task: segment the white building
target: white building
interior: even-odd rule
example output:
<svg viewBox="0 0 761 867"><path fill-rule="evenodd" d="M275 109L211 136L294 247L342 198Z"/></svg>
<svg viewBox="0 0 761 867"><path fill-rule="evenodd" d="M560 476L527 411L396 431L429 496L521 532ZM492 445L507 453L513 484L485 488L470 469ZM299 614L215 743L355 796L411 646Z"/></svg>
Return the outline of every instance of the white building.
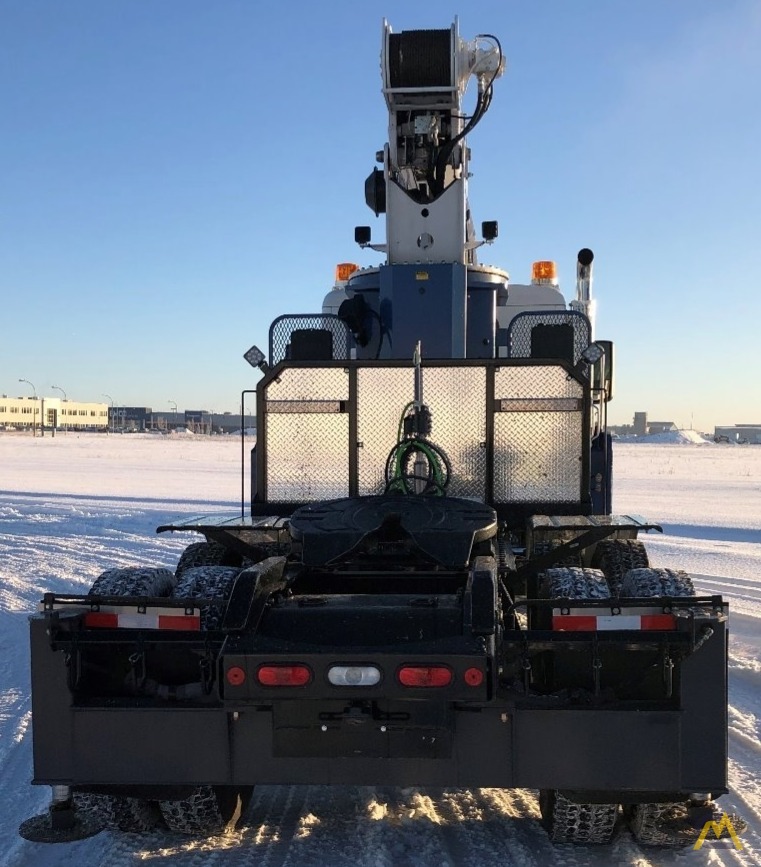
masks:
<svg viewBox="0 0 761 867"><path fill-rule="evenodd" d="M80 402L53 397L10 397L6 395L0 395L0 429L13 430L36 430L42 427L43 420L45 430L107 430L109 421L107 403Z"/></svg>

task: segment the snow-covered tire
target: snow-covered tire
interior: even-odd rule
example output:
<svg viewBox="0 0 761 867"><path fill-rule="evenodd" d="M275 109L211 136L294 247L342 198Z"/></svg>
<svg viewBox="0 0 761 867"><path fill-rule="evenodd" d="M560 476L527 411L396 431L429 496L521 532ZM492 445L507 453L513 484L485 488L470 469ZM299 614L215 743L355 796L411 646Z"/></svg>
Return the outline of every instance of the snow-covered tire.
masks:
<svg viewBox="0 0 761 867"><path fill-rule="evenodd" d="M601 804L575 803L556 790L541 790L539 797L539 802L543 825L552 843L593 844L608 844L612 838L619 812L619 804Z"/></svg>
<svg viewBox="0 0 761 867"><path fill-rule="evenodd" d="M149 831L163 824L161 814L156 803L144 799L75 792L74 797L75 810L79 813L83 813L95 819L106 828L127 832L144 832Z"/></svg>
<svg viewBox="0 0 761 867"><path fill-rule="evenodd" d="M640 568L628 571L623 578L619 594L623 598L652 597L685 597L694 596L695 592L691 577L685 571L660 568Z"/></svg>
<svg viewBox="0 0 761 867"><path fill-rule="evenodd" d="M194 543L188 546L181 555L175 570L175 575L178 580L189 569L204 566L223 566L227 553L227 549L219 543L214 541Z"/></svg>
<svg viewBox="0 0 761 867"><path fill-rule="evenodd" d="M228 600L235 580L242 570L237 567L213 566L201 566L187 569L180 577L171 594L173 598L188 598L195 597L213 599ZM201 629L210 630L218 628L222 621L224 613L224 605L218 606L205 606L201 608Z"/></svg>
<svg viewBox="0 0 761 867"><path fill-rule="evenodd" d="M649 558L644 544L638 540L626 539L616 539L600 541L597 546L591 562L591 566L601 570L605 575L612 594L617 596L624 576L629 570L649 567Z"/></svg>
<svg viewBox="0 0 761 867"><path fill-rule="evenodd" d="M171 570L163 568L135 567L113 568L104 572L96 579L87 595L169 597L175 582L175 576Z"/></svg>
<svg viewBox="0 0 761 867"><path fill-rule="evenodd" d="M676 834L672 827L676 824L684 824L684 818L686 814L686 803L641 803L624 810L628 821L629 827L638 844L648 846L671 847L682 847L692 842Z"/></svg>
<svg viewBox="0 0 761 867"><path fill-rule="evenodd" d="M600 570L576 567L562 567L549 569L540 575L539 594L542 598L549 599L558 598L581 599L610 599L610 590L604 574Z"/></svg>
<svg viewBox="0 0 761 867"><path fill-rule="evenodd" d="M171 831L193 836L217 834L221 833L236 823L245 809L254 787L246 787L240 790L230 787L198 786L190 796L182 800L166 801L159 801L159 807L165 823Z"/></svg>

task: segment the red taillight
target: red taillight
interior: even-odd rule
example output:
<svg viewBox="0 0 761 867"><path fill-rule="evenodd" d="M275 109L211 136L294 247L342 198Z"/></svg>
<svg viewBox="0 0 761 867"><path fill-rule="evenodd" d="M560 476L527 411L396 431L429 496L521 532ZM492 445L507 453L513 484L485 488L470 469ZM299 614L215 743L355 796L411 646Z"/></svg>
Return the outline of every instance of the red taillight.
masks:
<svg viewBox="0 0 761 867"><path fill-rule="evenodd" d="M312 677L312 673L308 666L304 665L273 664L260 666L257 672L257 679L262 686L303 686L309 683Z"/></svg>
<svg viewBox="0 0 761 867"><path fill-rule="evenodd" d="M464 679L466 684L473 687L480 686L484 680L484 674L479 668L471 667L464 672Z"/></svg>
<svg viewBox="0 0 761 867"><path fill-rule="evenodd" d="M452 672L448 667L442 666L405 666L399 669L397 676L399 681L403 686L410 687L443 687L449 685L452 680Z"/></svg>
<svg viewBox="0 0 761 867"><path fill-rule="evenodd" d="M231 686L240 686L246 681L246 674L244 669L238 666L231 666L226 673L226 679Z"/></svg>

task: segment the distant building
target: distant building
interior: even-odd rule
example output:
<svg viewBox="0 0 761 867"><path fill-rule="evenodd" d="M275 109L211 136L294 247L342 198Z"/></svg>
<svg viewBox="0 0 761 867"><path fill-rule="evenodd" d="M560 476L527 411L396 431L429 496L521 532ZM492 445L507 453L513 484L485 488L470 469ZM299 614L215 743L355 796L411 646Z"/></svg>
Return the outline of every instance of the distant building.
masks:
<svg viewBox="0 0 761 867"><path fill-rule="evenodd" d="M109 422L107 404L94 402L81 402L52 397L9 397L3 394L0 398L0 429L21 430L106 430Z"/></svg>
<svg viewBox="0 0 761 867"><path fill-rule="evenodd" d="M647 433L652 434L676 431L680 428L672 421L658 421L656 422L649 422L647 426Z"/></svg>
<svg viewBox="0 0 761 867"><path fill-rule="evenodd" d="M644 436L651 434L676 431L680 428L672 421L648 421L647 412L634 412L633 424L629 425L610 425L608 429L611 433L621 435L629 435Z"/></svg>
<svg viewBox="0 0 761 867"><path fill-rule="evenodd" d="M741 444L761 444L761 424L739 424L730 426L715 426L714 439L719 442L733 442Z"/></svg>
<svg viewBox="0 0 761 867"><path fill-rule="evenodd" d="M154 412L151 407L136 407L118 406L112 408L111 427L115 431L136 432L155 430L167 432L180 429L199 434L228 434L241 430L241 418L239 414L227 412L217 413L201 409L176 412ZM243 421L243 428L248 429L256 428L256 416L247 414Z"/></svg>
<svg viewBox="0 0 761 867"><path fill-rule="evenodd" d="M247 415L241 420L240 414L227 412L216 413L208 410L189 410L178 412L154 412L150 406L110 406L105 403L72 401L58 397L32 396L11 397L0 395L0 430L51 431L55 430L139 432L152 430L169 431L180 429L200 434L227 434L256 428L256 415Z"/></svg>

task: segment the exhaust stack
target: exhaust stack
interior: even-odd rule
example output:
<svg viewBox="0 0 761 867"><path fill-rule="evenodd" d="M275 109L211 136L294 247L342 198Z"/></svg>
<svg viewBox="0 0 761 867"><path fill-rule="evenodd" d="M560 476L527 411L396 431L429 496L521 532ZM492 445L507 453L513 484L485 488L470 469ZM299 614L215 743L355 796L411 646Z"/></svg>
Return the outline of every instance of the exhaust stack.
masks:
<svg viewBox="0 0 761 867"><path fill-rule="evenodd" d="M576 299L570 302L570 308L584 314L589 318L591 329L590 338L594 341L594 334L596 303L592 296L593 268L594 252L588 248L583 248L577 254Z"/></svg>

